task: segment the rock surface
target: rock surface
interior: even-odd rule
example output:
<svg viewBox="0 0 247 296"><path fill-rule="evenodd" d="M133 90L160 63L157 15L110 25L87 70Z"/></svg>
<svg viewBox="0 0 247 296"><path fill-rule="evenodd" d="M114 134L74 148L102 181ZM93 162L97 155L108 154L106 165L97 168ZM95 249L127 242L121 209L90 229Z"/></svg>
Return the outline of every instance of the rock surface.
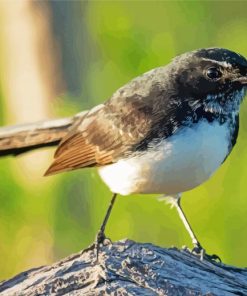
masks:
<svg viewBox="0 0 247 296"><path fill-rule="evenodd" d="M98 262L96 262L95 251L89 248L77 254L68 257L50 266L38 267L22 273L9 280L0 283L0 295L26 295L30 296L35 295L144 295L150 296L157 295L217 295L221 296L240 295L247 295L247 269L241 269L219 263L214 263L207 261L201 261L195 256L186 251L173 248L166 249L149 244L143 244L128 240L123 240L101 247L99 255Z"/></svg>

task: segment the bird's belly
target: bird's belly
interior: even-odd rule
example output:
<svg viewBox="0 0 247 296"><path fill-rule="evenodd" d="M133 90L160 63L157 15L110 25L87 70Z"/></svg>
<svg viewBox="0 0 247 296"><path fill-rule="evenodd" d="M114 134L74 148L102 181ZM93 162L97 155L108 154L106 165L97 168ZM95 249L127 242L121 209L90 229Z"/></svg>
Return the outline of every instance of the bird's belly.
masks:
<svg viewBox="0 0 247 296"><path fill-rule="evenodd" d="M156 146L151 147L145 152L136 153L134 157L120 160L113 164L99 168L100 176L113 192L125 195L133 193L154 193L175 194L189 190L199 185L208 179L211 175L222 163L228 153L230 139L228 129L227 123L220 125L216 120L212 123L203 120L191 127L185 127L174 135L162 141Z"/></svg>

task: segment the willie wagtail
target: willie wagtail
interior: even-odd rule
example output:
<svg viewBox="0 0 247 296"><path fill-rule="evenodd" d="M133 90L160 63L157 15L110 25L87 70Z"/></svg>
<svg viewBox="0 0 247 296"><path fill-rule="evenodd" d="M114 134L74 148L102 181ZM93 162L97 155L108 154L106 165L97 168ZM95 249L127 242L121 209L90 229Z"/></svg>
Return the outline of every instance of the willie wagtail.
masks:
<svg viewBox="0 0 247 296"><path fill-rule="evenodd" d="M126 195L137 193L161 193L177 208L179 215L191 237L195 252L203 256L204 250L201 246L185 216L180 204L181 193L192 189L206 181L220 166L225 160L236 143L239 125L239 109L247 88L247 60L239 54L223 48L210 48L197 50L183 54L177 57L169 64L152 70L134 79L114 93L112 97L104 103L93 108L79 119L61 142L55 153L55 160L47 171L46 175L87 167L97 167L101 177L114 194L103 223L97 236L97 244L102 243L105 237L104 230L117 194Z"/></svg>

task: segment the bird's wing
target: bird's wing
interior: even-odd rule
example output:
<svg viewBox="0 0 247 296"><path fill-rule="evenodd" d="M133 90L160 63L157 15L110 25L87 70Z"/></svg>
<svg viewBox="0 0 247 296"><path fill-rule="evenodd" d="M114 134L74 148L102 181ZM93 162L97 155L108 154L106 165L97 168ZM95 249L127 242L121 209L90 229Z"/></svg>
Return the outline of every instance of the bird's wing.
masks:
<svg viewBox="0 0 247 296"><path fill-rule="evenodd" d="M71 129L67 136L63 139L55 153L55 160L44 175L49 175L65 171L73 170L79 168L95 166L101 166L113 163L118 159L125 156L149 136L153 137L150 131L163 116L166 108L159 103L164 102L164 90L161 83L156 82L154 70L138 78L118 90L111 99L104 104L97 106L87 113L77 125ZM158 67L156 71L162 71Z"/></svg>
<svg viewBox="0 0 247 296"><path fill-rule="evenodd" d="M100 166L112 163L120 156L129 150L145 136L151 123L146 115L144 110L129 107L127 112L123 110L122 112L112 110L111 106L107 105L103 105L94 112L93 109L78 125L74 127L62 141L55 152L54 161L45 174L45 175L49 175L64 171L67 171L83 167Z"/></svg>

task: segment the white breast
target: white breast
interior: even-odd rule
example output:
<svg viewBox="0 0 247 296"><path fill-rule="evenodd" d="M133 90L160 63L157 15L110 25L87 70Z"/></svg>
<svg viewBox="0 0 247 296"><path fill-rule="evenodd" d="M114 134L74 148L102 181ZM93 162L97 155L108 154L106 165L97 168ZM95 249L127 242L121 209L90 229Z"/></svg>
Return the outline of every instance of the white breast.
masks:
<svg viewBox="0 0 247 296"><path fill-rule="evenodd" d="M112 192L127 195L133 193L148 193L175 194L189 190L199 185L208 179L211 175L221 164L228 152L229 140L230 138L227 123L220 125L215 121L209 124L206 120L202 120L191 127L186 127L174 135L163 141L157 146L152 148L146 152L127 159L121 160L113 164L99 168L99 173L103 180L108 185Z"/></svg>

